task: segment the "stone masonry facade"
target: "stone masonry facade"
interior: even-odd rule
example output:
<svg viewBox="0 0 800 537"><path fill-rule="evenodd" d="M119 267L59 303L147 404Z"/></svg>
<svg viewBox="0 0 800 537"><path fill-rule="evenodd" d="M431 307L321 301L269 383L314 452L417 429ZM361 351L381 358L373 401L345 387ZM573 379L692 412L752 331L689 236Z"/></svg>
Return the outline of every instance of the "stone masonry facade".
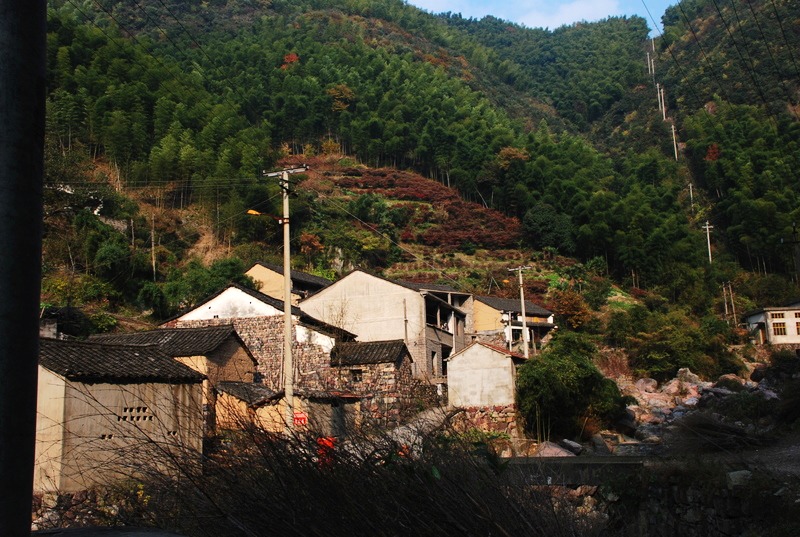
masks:
<svg viewBox="0 0 800 537"><path fill-rule="evenodd" d="M188 328L233 324L235 329L258 362L257 371L264 384L272 390L279 391L283 389L283 377L282 373L284 354L283 317L278 316L265 317L199 320L186 321L178 320L171 323L171 327ZM328 389L327 382L330 371L330 355L321 347L312 343L297 342L296 333L296 326L293 326L293 346L292 350L295 382L296 389L319 391Z"/></svg>

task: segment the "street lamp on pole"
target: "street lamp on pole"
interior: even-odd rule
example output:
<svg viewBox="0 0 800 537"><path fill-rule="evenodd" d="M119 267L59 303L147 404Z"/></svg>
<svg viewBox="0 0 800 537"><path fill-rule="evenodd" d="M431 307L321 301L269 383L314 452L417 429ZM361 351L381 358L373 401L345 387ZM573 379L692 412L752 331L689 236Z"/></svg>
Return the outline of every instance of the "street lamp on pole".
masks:
<svg viewBox="0 0 800 537"><path fill-rule="evenodd" d="M280 184L283 194L283 216L279 221L283 227L283 262L284 284L284 359L283 363L284 381L284 391L286 403L286 428L288 433L292 430L294 422L294 369L292 353L291 291L289 204L289 174L300 173L309 170L305 165L297 168L285 169L279 172L263 173L264 177L280 177Z"/></svg>

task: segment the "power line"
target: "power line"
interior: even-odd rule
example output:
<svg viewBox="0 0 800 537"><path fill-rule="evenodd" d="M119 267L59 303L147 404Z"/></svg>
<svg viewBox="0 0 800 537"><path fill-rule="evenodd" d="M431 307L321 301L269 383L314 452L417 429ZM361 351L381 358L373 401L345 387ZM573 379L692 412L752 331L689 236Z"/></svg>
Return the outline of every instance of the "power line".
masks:
<svg viewBox="0 0 800 537"><path fill-rule="evenodd" d="M775 57L756 14L750 0L746 0L754 21L760 33L762 40L771 60L775 73L778 77L779 81L787 96L787 102L789 103L792 113L796 119L800 120L800 117L794 107L792 101L793 100L790 89L786 85L785 81L780 71L780 67ZM789 50L791 51L791 47L786 43Z"/></svg>

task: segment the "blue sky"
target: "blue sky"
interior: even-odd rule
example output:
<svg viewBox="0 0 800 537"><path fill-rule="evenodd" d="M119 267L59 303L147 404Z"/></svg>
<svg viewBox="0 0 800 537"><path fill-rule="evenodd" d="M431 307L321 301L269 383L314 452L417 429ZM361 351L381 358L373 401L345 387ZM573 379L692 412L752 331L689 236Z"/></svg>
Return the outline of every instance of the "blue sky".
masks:
<svg viewBox="0 0 800 537"><path fill-rule="evenodd" d="M533 28L545 28L554 29L563 25L583 21L596 21L610 16L639 15L646 19L651 30L651 35L658 36L661 29L661 17L668 6L676 4L678 0L500 0L407 0L408 3L433 13L447 12L460 13L465 17L481 18L487 14ZM653 31L655 24L658 31Z"/></svg>

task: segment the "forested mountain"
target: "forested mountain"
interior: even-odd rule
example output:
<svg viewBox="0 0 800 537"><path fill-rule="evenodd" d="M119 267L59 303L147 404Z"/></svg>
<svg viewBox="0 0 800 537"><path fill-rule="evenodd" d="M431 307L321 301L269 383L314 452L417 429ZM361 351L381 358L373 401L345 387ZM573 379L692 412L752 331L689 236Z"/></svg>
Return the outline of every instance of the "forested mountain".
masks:
<svg viewBox="0 0 800 537"><path fill-rule="evenodd" d="M359 164L414 171L452 189L465 200L505 214L497 217L522 249L559 253L591 266L606 266L597 273L705 315L720 307L719 284L734 280L743 307L789 298L794 293L793 224L799 217L797 170L800 166L798 106L800 6L790 0L692 0L666 10L664 36L651 42L643 18L615 18L550 30L526 28L490 17L475 21L455 14L430 15L398 0L212 1L199 3L174 0L51 1L48 20L48 86L46 294L54 302L71 301L76 273L84 296L113 296L117 302L137 303L165 316L187 302L187 295L204 291L237 274L235 260L209 267L187 259L202 238L199 222L211 230L213 241L245 261L278 249L278 231L269 221L244 217L247 207L278 214L278 186L260 176L289 155L297 162L323 154L332 167L296 188L291 222L302 267L327 273L343 259L381 269L404 257L397 244L420 244L468 251L491 247L491 233L458 233L443 243L434 227L480 211L426 198L419 185L414 203L398 204L385 183L378 194L353 189L350 179ZM714 264L708 264L704 223L713 225ZM665 88L666 114L658 109L655 84ZM355 214L371 227L351 225ZM675 159L673 125L680 151ZM338 209L325 204L339 196ZM492 226L488 217L473 226Z"/></svg>

